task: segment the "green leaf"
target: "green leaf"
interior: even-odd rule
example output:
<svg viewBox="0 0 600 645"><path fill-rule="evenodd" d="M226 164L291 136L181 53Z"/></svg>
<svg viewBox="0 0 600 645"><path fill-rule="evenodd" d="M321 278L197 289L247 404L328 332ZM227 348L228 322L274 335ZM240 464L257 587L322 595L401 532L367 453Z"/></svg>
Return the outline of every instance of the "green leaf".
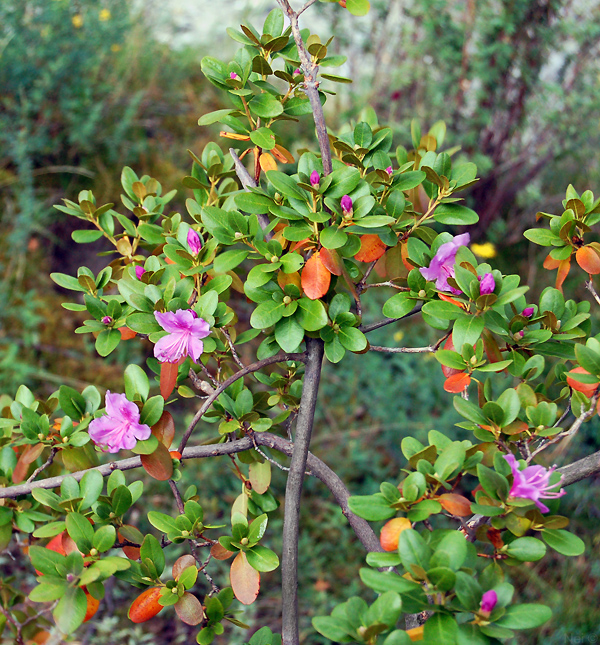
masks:
<svg viewBox="0 0 600 645"><path fill-rule="evenodd" d="M120 516L124 514L131 506L133 502L132 494L127 486L123 485L119 485L114 491L112 497L112 508L115 515Z"/></svg>
<svg viewBox="0 0 600 645"><path fill-rule="evenodd" d="M101 527L95 532L93 540L93 546L101 553L109 550L114 545L116 538L116 531L113 525L106 525Z"/></svg>
<svg viewBox="0 0 600 645"><path fill-rule="evenodd" d="M312 624L315 630L329 640L336 643L354 642L354 640L347 635L353 631L352 627L349 622L339 617L327 616L321 616L312 618Z"/></svg>
<svg viewBox="0 0 600 645"><path fill-rule="evenodd" d="M283 113L283 107L280 101L275 98L274 96L268 93L263 93L253 98L248 104L251 112L257 116L264 118L272 118L278 116Z"/></svg>
<svg viewBox="0 0 600 645"><path fill-rule="evenodd" d="M80 505L80 510L84 510L92 506L98 499L102 491L104 481L102 475L96 470L90 470L85 473L80 482L80 494L83 499Z"/></svg>
<svg viewBox="0 0 600 645"><path fill-rule="evenodd" d="M147 400L144 404L140 414L140 423L152 426L158 422L164 410L164 400L161 395L157 395ZM140 454L144 454L137 451Z"/></svg>
<svg viewBox="0 0 600 645"><path fill-rule="evenodd" d="M517 560L530 562L539 560L546 554L546 547L544 543L536 538L532 537L522 537L515 540L508 545L506 553Z"/></svg>
<svg viewBox="0 0 600 645"><path fill-rule="evenodd" d="M220 119L230 114L236 110L229 109L220 109L206 114L199 118L198 123L199 126L206 126L220 121Z"/></svg>
<svg viewBox="0 0 600 645"><path fill-rule="evenodd" d="M130 401L134 401L136 393L140 396L142 401L146 400L148 396L150 387L148 377L144 371L139 365L132 364L127 366L124 373L125 393L127 397Z"/></svg>
<svg viewBox="0 0 600 645"><path fill-rule="evenodd" d="M402 611L402 601L400 595L394 591L387 591L377 598L367 612L367 624L375 624L379 623L385 625L389 628L394 627L400 616Z"/></svg>
<svg viewBox="0 0 600 645"><path fill-rule="evenodd" d="M76 543L80 551L84 553L88 553L92 545L94 534L94 530L87 518L78 513L69 513L66 518L66 526L68 534Z"/></svg>
<svg viewBox="0 0 600 645"><path fill-rule="evenodd" d="M457 643L458 631L458 626L453 616L438 613L434 613L426 622L424 628L424 642L433 644L454 645Z"/></svg>
<svg viewBox="0 0 600 645"><path fill-rule="evenodd" d="M346 243L348 238L347 234L335 226L331 226L323 229L320 235L320 241L323 247L330 249L334 249L341 248Z"/></svg>
<svg viewBox="0 0 600 645"><path fill-rule="evenodd" d="M262 127L250 132L250 138L253 143L257 146L265 150L270 150L274 148L276 144L275 135L268 127Z"/></svg>
<svg viewBox="0 0 600 645"><path fill-rule="evenodd" d="M453 329L452 335L454 346L459 353L461 352L464 344L474 345L480 337L485 326L485 322L482 317L470 316L462 316L456 320Z"/></svg>
<svg viewBox="0 0 600 645"><path fill-rule="evenodd" d="M600 355L589 347L578 344L575 347L575 353L577 360L581 367L582 367L593 375L600 375Z"/></svg>
<svg viewBox="0 0 600 645"><path fill-rule="evenodd" d="M64 413L74 420L78 420L82 418L86 410L86 402L84 397L77 391L72 388L62 385L59 390L59 404Z"/></svg>
<svg viewBox="0 0 600 645"><path fill-rule="evenodd" d="M401 560L397 552L384 553L378 552L372 552L367 554L366 559L367 564L372 567L377 568L395 567L401 564Z"/></svg>
<svg viewBox="0 0 600 645"><path fill-rule="evenodd" d="M453 400L454 407L461 416L479 425L488 425L489 421L483 413L480 408L470 401L468 401L457 395Z"/></svg>
<svg viewBox="0 0 600 645"><path fill-rule="evenodd" d="M266 172L267 179L279 193L288 198L294 198L306 201L307 195L297 184L291 177L280 171L273 170Z"/></svg>
<svg viewBox="0 0 600 645"><path fill-rule="evenodd" d="M570 556L578 556L583 554L585 550L585 543L577 536L565 530L547 529L542 530L542 539L552 548L563 555Z"/></svg>
<svg viewBox="0 0 600 645"><path fill-rule="evenodd" d="M96 241L103 236L103 232L99 230L77 230L72 232L71 236L73 240L77 243L91 243Z"/></svg>
<svg viewBox="0 0 600 645"><path fill-rule="evenodd" d="M383 643L383 645L412 645L412 641L409 635L405 631L401 630L395 630L389 634Z"/></svg>
<svg viewBox="0 0 600 645"><path fill-rule="evenodd" d="M293 352L300 344L304 337L304 329L296 320L295 316L289 316L278 321L275 326L275 338L284 352Z"/></svg>
<svg viewBox="0 0 600 645"><path fill-rule="evenodd" d="M157 538L150 534L149 534L144 537L144 539L140 549L140 555L142 562L146 559L148 559L154 564L158 577L162 574L165 564L165 558L164 553Z"/></svg>
<svg viewBox="0 0 600 645"><path fill-rule="evenodd" d="M107 329L100 332L95 343L96 350L100 356L104 357L109 355L119 344L121 339L121 335L119 329Z"/></svg>
<svg viewBox="0 0 600 645"><path fill-rule="evenodd" d="M468 611L476 611L480 605L482 594L481 588L477 580L470 575L462 571L458 571L456 575L455 592L458 599L463 608Z"/></svg>
<svg viewBox="0 0 600 645"><path fill-rule="evenodd" d="M407 293L397 293L387 300L383 307L383 315L392 318L401 318L409 313L415 306L415 300L410 298Z"/></svg>
<svg viewBox="0 0 600 645"><path fill-rule="evenodd" d="M250 320L252 327L259 329L265 329L277 323L283 316L285 309L283 302L277 302L273 300L268 300L259 304L252 314Z"/></svg>
<svg viewBox="0 0 600 645"><path fill-rule="evenodd" d="M349 327L345 326L340 328L338 335L340 341L343 347L348 350L354 352L362 352L367 346L367 340L365 335L358 329L354 327Z"/></svg>
<svg viewBox="0 0 600 645"><path fill-rule="evenodd" d="M148 519L151 524L160 531L164 533L175 533L180 534L181 532L174 518L158 511L150 511L148 514Z"/></svg>
<svg viewBox="0 0 600 645"><path fill-rule="evenodd" d="M551 246L562 242L559 237L547 229L537 228L539 229L529 229L523 233L524 237L536 244L543 246Z"/></svg>
<svg viewBox="0 0 600 645"><path fill-rule="evenodd" d="M364 584L380 594L390 590L395 591L401 594L403 603L403 611L407 613L415 613L422 610L428 606L427 598L423 589L418 583L410 581L394 572L382 572L367 568L360 568L359 573L360 577Z"/></svg>
<svg viewBox="0 0 600 645"><path fill-rule="evenodd" d="M370 8L370 4L368 0L347 0L346 7L348 11L352 14L356 16L364 16L369 12Z"/></svg>
<svg viewBox="0 0 600 645"><path fill-rule="evenodd" d="M305 297L298 299L298 312L296 315L301 326L307 331L316 331L321 329L326 326L328 321L326 309L320 300L311 300Z"/></svg>
<svg viewBox="0 0 600 645"><path fill-rule="evenodd" d="M482 486L488 495L493 499L500 499L504 500L508 497L509 489L508 481L505 477L493 470L481 464L477 464L477 476Z"/></svg>
<svg viewBox="0 0 600 645"><path fill-rule="evenodd" d="M262 545L256 545L246 551L246 554L248 562L254 569L260 572L267 572L276 569L279 565L279 560L277 554Z"/></svg>
<svg viewBox="0 0 600 645"><path fill-rule="evenodd" d="M82 287L78 281L75 277L60 273L51 273L50 278L58 285L66 289L75 291L86 292L87 290L86 288Z"/></svg>
<svg viewBox="0 0 600 645"><path fill-rule="evenodd" d="M374 495L360 496L351 496L348 501L349 509L360 517L369 521L376 521L388 519L396 515L396 511L390 507L389 501L382 495L378 493Z"/></svg>
<svg viewBox="0 0 600 645"><path fill-rule="evenodd" d="M410 572L412 564L427 570L429 563L429 559L431 555L431 550L422 537L415 529L406 529L400 533L399 544L398 550L404 567Z"/></svg>
<svg viewBox="0 0 600 645"><path fill-rule="evenodd" d="M62 555L44 547L32 546L29 549L29 555L32 564L35 569L46 575L57 576L57 566L64 567L66 561L66 557Z"/></svg>
<svg viewBox="0 0 600 645"><path fill-rule="evenodd" d="M505 614L495 623L498 625L510 629L530 629L540 626L552 618L552 611L548 606L537 604L523 604L508 607Z"/></svg>
<svg viewBox="0 0 600 645"><path fill-rule="evenodd" d="M53 616L59 628L66 634L70 634L82 624L87 611L87 599L83 590L78 587L68 587L53 612Z"/></svg>
<svg viewBox="0 0 600 645"><path fill-rule="evenodd" d="M234 250L226 251L215 257L214 264L214 269L215 273L226 273L236 267L248 257L249 250Z"/></svg>
<svg viewBox="0 0 600 645"><path fill-rule="evenodd" d="M440 204L436 209L434 213L434 220L445 225L471 225L476 223L479 221L479 217L475 211L463 205L450 203L446 204Z"/></svg>

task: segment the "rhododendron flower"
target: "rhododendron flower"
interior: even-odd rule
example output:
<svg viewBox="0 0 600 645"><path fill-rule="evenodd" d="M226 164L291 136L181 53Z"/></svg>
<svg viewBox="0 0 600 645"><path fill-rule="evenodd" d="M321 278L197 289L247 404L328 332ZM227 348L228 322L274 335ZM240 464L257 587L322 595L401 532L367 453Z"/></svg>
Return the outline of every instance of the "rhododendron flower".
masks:
<svg viewBox="0 0 600 645"><path fill-rule="evenodd" d="M112 317L107 315L107 316L102 317L101 322L106 325L110 325L113 321L113 319Z"/></svg>
<svg viewBox="0 0 600 645"><path fill-rule="evenodd" d="M457 250L462 246L469 245L470 237L469 233L465 233L454 237L451 241L445 243L440 246L430 263L429 267L419 269L422 275L429 281L435 281L436 288L441 291L448 291L456 295L460 295L461 291L452 287L448 283L448 278L455 275L454 267Z"/></svg>
<svg viewBox="0 0 600 645"><path fill-rule="evenodd" d="M199 235L194 229L190 228L187 235L187 243L192 255L197 256L202 248L202 242Z"/></svg>
<svg viewBox="0 0 600 645"><path fill-rule="evenodd" d="M351 216L353 213L353 204L352 200L348 195L344 195L341 199L340 205L341 205L343 216Z"/></svg>
<svg viewBox="0 0 600 645"><path fill-rule="evenodd" d="M320 176L318 172L315 170L311 172L310 179L310 183L313 188L316 189L319 187L320 180Z"/></svg>
<svg viewBox="0 0 600 645"><path fill-rule="evenodd" d="M534 309L533 305L528 307L524 308L521 314L523 317L530 318L534 313Z"/></svg>
<svg viewBox="0 0 600 645"><path fill-rule="evenodd" d="M139 265L135 267L135 274L138 280L141 280L142 275L145 273L145 269L141 266L140 267Z"/></svg>
<svg viewBox="0 0 600 645"><path fill-rule="evenodd" d="M539 499L550 499L560 497L567 493L562 489L559 491L552 491L556 486L560 486L562 479L554 484L550 484L550 477L555 468L546 469L542 466L538 465L529 466L522 470L519 469L518 463L513 454L503 455L511 468L514 479L513 484L509 493L509 497L514 497L528 499L534 502L539 509L544 513L550 511Z"/></svg>
<svg viewBox="0 0 600 645"><path fill-rule="evenodd" d="M390 166L386 168L387 175L388 174L390 177L393 173L393 168L394 167Z"/></svg>
<svg viewBox="0 0 600 645"><path fill-rule="evenodd" d="M112 393L108 390L105 396L106 414L91 421L88 431L93 443L106 448L107 452L115 453L122 449L130 449L134 448L138 440L145 440L150 437L151 429L148 425L139 423L140 419L140 411L136 404L128 400L124 394Z"/></svg>
<svg viewBox="0 0 600 645"><path fill-rule="evenodd" d="M495 281L491 273L487 273L482 276L477 276L480 283L480 295L487 295L492 294L495 288Z"/></svg>
<svg viewBox="0 0 600 645"><path fill-rule="evenodd" d="M302 72L300 68L296 68L293 73L294 77L295 76L302 74Z"/></svg>
<svg viewBox="0 0 600 645"><path fill-rule="evenodd" d="M230 75L230 79L235 80L239 80L240 77L239 77L237 73L233 72L231 72Z"/></svg>
<svg viewBox="0 0 600 645"><path fill-rule="evenodd" d="M154 356L161 362L175 363L185 356L190 356L194 362L197 362L203 351L203 344L201 339L209 335L210 328L207 322L201 318L192 310L179 310L167 313L154 312L155 318L163 329L169 334L159 339L154 348Z"/></svg>
<svg viewBox="0 0 600 645"><path fill-rule="evenodd" d="M483 594L481 602L480 607L481 612L488 615L492 612L498 602L498 598L497 593L493 590L489 590Z"/></svg>

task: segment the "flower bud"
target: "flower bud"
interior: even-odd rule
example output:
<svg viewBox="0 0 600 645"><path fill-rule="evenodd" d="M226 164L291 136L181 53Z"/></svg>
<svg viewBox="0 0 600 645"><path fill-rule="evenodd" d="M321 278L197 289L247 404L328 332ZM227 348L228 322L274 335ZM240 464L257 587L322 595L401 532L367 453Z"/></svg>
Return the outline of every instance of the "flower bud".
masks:
<svg viewBox="0 0 600 645"><path fill-rule="evenodd" d="M139 266L139 265L135 267L135 274L137 279L140 280L141 280L142 275L145 273L145 269L141 266Z"/></svg>
<svg viewBox="0 0 600 645"><path fill-rule="evenodd" d="M231 72L230 75L230 79L233 80L240 80L240 78L237 73L233 72Z"/></svg>
<svg viewBox="0 0 600 645"><path fill-rule="evenodd" d="M387 175L388 174L390 177L393 173L393 168L394 167L390 166L386 168Z"/></svg>
<svg viewBox="0 0 600 645"><path fill-rule="evenodd" d="M75 582L76 576L72 573L68 573L66 576L66 580L68 583L72 583L74 580Z"/></svg>
<svg viewBox="0 0 600 645"><path fill-rule="evenodd" d="M352 200L348 195L344 195L341 199L340 205L341 203L342 212L344 216L353 214L353 204Z"/></svg>
<svg viewBox="0 0 600 645"><path fill-rule="evenodd" d="M485 615L489 616L495 607L498 601L497 593L493 590L489 590L483 594L480 607L480 612Z"/></svg>
<svg viewBox="0 0 600 645"><path fill-rule="evenodd" d="M311 186L315 189L319 189L320 177L319 173L315 170L313 170L310 176L310 182Z"/></svg>
<svg viewBox="0 0 600 645"><path fill-rule="evenodd" d="M194 229L190 228L188 231L187 240L188 246L192 255L197 256L202 248L202 242L199 235Z"/></svg>
<svg viewBox="0 0 600 645"><path fill-rule="evenodd" d="M478 276L478 280L480 281L480 295L488 295L492 294L495 288L495 281L491 273L487 273L482 276Z"/></svg>
<svg viewBox="0 0 600 645"><path fill-rule="evenodd" d="M529 318L533 316L534 312L534 308L533 306L529 306L529 307L524 308L521 315L524 317Z"/></svg>
<svg viewBox="0 0 600 645"><path fill-rule="evenodd" d="M298 68L294 70L293 75L296 76L303 74L300 68Z"/></svg>
<svg viewBox="0 0 600 645"><path fill-rule="evenodd" d="M101 322L106 325L110 325L113 321L113 319L112 317L107 315L107 316L102 317Z"/></svg>

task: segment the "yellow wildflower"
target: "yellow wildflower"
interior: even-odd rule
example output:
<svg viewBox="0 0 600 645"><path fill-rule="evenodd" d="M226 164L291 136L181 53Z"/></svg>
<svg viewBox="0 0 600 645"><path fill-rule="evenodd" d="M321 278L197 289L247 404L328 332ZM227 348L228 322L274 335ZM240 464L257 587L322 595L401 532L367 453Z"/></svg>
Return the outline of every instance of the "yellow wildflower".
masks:
<svg viewBox="0 0 600 645"><path fill-rule="evenodd" d="M115 43L116 44L112 44L110 49L111 49L112 52L118 52L121 50L121 46L120 45Z"/></svg>
<svg viewBox="0 0 600 645"><path fill-rule="evenodd" d="M82 14L77 14L72 17L72 23L75 28L81 28L83 25L83 19L81 15Z"/></svg>
<svg viewBox="0 0 600 645"><path fill-rule="evenodd" d="M403 340L404 336L404 332L402 331L397 331L394 335L393 337L394 341L399 342L400 342Z"/></svg>
<svg viewBox="0 0 600 645"><path fill-rule="evenodd" d="M106 21L110 20L111 16L111 14L110 10L106 9L102 9L99 13L99 20L102 21Z"/></svg>
<svg viewBox="0 0 600 645"><path fill-rule="evenodd" d="M482 258L487 259L495 257L497 253L495 245L489 242L486 242L482 244L473 243L471 246L471 249L474 254Z"/></svg>

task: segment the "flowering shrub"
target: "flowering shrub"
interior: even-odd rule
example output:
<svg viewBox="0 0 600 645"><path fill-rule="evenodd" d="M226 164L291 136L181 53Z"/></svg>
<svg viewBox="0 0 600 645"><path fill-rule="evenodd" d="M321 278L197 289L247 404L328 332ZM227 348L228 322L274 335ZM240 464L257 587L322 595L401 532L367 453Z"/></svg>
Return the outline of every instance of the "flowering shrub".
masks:
<svg viewBox="0 0 600 645"><path fill-rule="evenodd" d="M282 636L262 627L249 643L299 643L297 597L299 508L305 471L324 481L368 554L359 579L379 596L370 604L355 596L313 621L314 628L329 641L400 645L421 640L430 644L496 643L513 639L516 630L538 628L551 617L551 609L542 603L520 603L510 582L510 568L542 559L549 547L565 555L582 555L584 545L557 510L568 485L598 470L597 459L556 469L537 464L548 447L573 434L597 412L600 376L600 342L591 335L590 303L565 299L559 287L544 289L537 303L528 305L520 279L477 261L465 233L453 237L444 227L475 224L478 214L461 203L463 190L477 181L473 163L456 163L444 145L445 127L438 122L425 134L414 121L411 148L393 147L391 129L363 121L339 135L327 132L321 107L329 84L346 80L319 70L342 62L317 35L298 29L298 13L281 0L259 31L249 25L228 33L243 46L227 64L209 56L201 61L206 78L227 93L231 106L200 117L200 125L222 124L221 136L248 148L224 152L213 142L193 157L186 216L166 211L173 192L164 194L159 181L125 168L122 175L124 214L85 191L59 209L94 226L73 235L82 244L103 236L112 247L112 261L97 274L83 266L75 276L53 274L53 281L81 297L63 306L89 315L77 333L93 333L98 354L108 357L120 343L148 339L155 347L146 369L131 364L124 370L124 394L106 393L104 415L97 387L76 390L65 385L44 401L22 386L2 410L0 541L5 548L17 533L33 536L28 554L39 581L23 602L16 593L5 605L6 627L23 644L25 631L45 631L35 603L45 603L61 633L72 634L96 609L112 576L134 587L129 619L140 624L172 605L179 620L198 628L197 643L207 644L224 632L224 621L244 628L235 615L237 603L250 606L260 593L261 574L279 568L279 556L264 543L277 501L271 490L271 465L290 456L285 498L282 559ZM309 450L322 363L369 351L434 354L447 376L445 385L471 439L456 441L451 427L430 431L427 445L408 435L399 443L406 462L398 465L398 478L371 495L352 496L338 477ZM596 273L595 245L582 242L600 209L590 190L580 196L569 186L562 215L548 215L551 228L528 231L531 240L554 247L549 255L563 277L572 253L586 273ZM193 459L230 455L243 488L233 505L229 530L201 507L196 485L181 493L177 483ZM371 347L368 333L417 315L440 335L427 347ZM291 119L313 114L320 151L289 151L280 144L278 132ZM143 506L144 482L128 482L124 472L137 467L169 485L175 505L171 515ZM176 428L169 407L179 395L196 398L199 406L187 429ZM373 288L392 290L378 322L367 323L362 316ZM229 580L215 580L210 573L211 559L230 561ZM134 505L145 512L154 531L144 534L132 523ZM243 362L237 348L258 338L255 363ZM193 445L201 418L216 425L211 437ZM99 453L130 450L138 456L107 463ZM359 15L369 10L366 0L347 0L345 9ZM167 566L173 545L183 545L186 553ZM386 521L379 538L368 523ZM586 394L571 383L595 384ZM232 290L246 295L248 306L232 296ZM590 277L587 288L600 304ZM241 162L249 154L250 170Z"/></svg>

